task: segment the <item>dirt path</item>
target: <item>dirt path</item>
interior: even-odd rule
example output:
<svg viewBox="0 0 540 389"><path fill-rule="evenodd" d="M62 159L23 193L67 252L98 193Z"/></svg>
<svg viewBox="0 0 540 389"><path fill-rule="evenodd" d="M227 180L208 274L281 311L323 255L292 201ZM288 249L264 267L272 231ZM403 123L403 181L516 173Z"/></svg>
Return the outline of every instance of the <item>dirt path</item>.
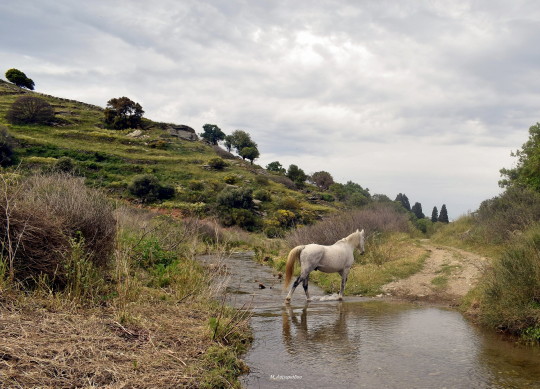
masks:
<svg viewBox="0 0 540 389"><path fill-rule="evenodd" d="M460 249L433 244L427 239L421 241L422 245L430 254L426 260L423 269L409 278L392 282L384 286L383 290L387 295L416 301L420 300L453 304L458 304L461 299L475 284L481 272L488 262L487 258Z"/></svg>

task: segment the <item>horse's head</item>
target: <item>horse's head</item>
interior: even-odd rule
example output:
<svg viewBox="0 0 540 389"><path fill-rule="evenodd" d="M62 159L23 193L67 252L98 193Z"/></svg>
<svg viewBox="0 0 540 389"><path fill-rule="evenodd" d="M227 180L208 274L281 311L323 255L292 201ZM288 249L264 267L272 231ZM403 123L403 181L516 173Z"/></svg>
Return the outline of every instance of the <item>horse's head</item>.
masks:
<svg viewBox="0 0 540 389"><path fill-rule="evenodd" d="M357 228L357 231L356 231L359 235L359 240L358 247L360 251L360 254L363 255L365 251L364 247L365 241L365 235L364 230L363 228L360 232Z"/></svg>

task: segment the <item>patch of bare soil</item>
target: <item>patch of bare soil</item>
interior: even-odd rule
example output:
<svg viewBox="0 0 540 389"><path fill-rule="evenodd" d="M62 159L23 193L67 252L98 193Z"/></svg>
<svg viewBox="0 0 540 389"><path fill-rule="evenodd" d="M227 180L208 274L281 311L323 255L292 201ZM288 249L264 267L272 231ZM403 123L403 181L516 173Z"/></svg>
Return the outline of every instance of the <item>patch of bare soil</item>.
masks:
<svg viewBox="0 0 540 389"><path fill-rule="evenodd" d="M480 275L488 262L487 258L460 249L432 244L428 239L422 241L422 245L429 253L422 270L408 278L391 282L383 287L383 291L388 295L414 301L425 301L455 305L474 287Z"/></svg>

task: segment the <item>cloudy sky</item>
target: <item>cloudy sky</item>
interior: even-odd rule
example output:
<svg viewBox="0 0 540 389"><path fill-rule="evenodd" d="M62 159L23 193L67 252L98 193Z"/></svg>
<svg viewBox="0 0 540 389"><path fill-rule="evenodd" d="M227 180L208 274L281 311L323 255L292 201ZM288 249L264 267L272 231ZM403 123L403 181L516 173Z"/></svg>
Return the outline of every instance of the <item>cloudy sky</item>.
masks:
<svg viewBox="0 0 540 389"><path fill-rule="evenodd" d="M528 128L540 119L540 3L534 0L439 1L401 0L292 0L123 0L1 0L0 11L0 75L14 66L33 79L39 92L105 106L110 97L128 96L142 105L149 119L189 125L200 132L204 123L218 124L227 134L239 128L248 131L259 145L261 166L278 159L283 165L296 164L309 173L326 169L339 182L354 181L376 193L383 193L394 199L398 193L406 193L411 203L420 202L426 214L446 203L451 218L476 209L482 200L498 195L499 168L514 166L510 153L526 141Z"/></svg>

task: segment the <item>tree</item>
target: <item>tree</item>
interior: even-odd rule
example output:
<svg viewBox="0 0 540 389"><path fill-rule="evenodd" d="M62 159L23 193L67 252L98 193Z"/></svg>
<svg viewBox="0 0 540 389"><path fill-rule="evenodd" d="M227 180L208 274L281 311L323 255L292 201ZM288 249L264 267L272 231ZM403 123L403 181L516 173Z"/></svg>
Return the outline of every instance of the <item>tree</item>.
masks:
<svg viewBox="0 0 540 389"><path fill-rule="evenodd" d="M266 166L266 170L282 174L284 174L286 173L286 169L284 168L283 167L279 161L275 161L270 163Z"/></svg>
<svg viewBox="0 0 540 389"><path fill-rule="evenodd" d="M217 125L213 124L207 124L203 125L203 131L204 132L199 135L209 143L213 145L217 145L219 141L224 140L226 136L225 134Z"/></svg>
<svg viewBox="0 0 540 389"><path fill-rule="evenodd" d="M48 124L54 119L54 110L50 104L41 98L29 96L22 96L13 102L6 116L7 121L12 124Z"/></svg>
<svg viewBox="0 0 540 389"><path fill-rule="evenodd" d="M28 78L23 72L17 69L12 68L12 69L7 70L5 74L7 80L11 82L20 87L26 88L30 90L34 90L35 85L32 79Z"/></svg>
<svg viewBox="0 0 540 389"><path fill-rule="evenodd" d="M248 133L242 130L235 130L227 140L231 142L231 147L234 148L239 156L242 149L248 147L253 147L257 148L257 144L253 141Z"/></svg>
<svg viewBox="0 0 540 389"><path fill-rule="evenodd" d="M438 217L438 221L441 222L445 223L449 223L449 220L446 206L447 205L443 204L439 215Z"/></svg>
<svg viewBox="0 0 540 389"><path fill-rule="evenodd" d="M434 223L438 221L438 210L436 206L434 207L433 208L431 217L431 221Z"/></svg>
<svg viewBox="0 0 540 389"><path fill-rule="evenodd" d="M254 163L252 162L260 156L260 154L256 147L246 147L241 150L239 154L243 159L249 159L252 165Z"/></svg>
<svg viewBox="0 0 540 389"><path fill-rule="evenodd" d="M312 182L320 188L326 190L331 186L334 182L333 178L331 174L325 171L320 171L312 174L311 179Z"/></svg>
<svg viewBox="0 0 540 389"><path fill-rule="evenodd" d="M307 176L304 171L297 166L298 165L291 164L288 169L286 175L287 177L293 181L298 188L302 188L307 178Z"/></svg>
<svg viewBox="0 0 540 389"><path fill-rule="evenodd" d="M399 193L396 198L395 201L399 202L407 211L411 211L411 209L409 201L406 195L401 193Z"/></svg>
<svg viewBox="0 0 540 389"><path fill-rule="evenodd" d="M136 128L140 126L144 112L140 104L133 101L126 97L110 99L104 112L104 119L105 123L108 128L117 129L117 130L131 128Z"/></svg>
<svg viewBox="0 0 540 389"><path fill-rule="evenodd" d="M224 138L224 144L228 152L231 152L232 146L232 141L233 139L231 135L226 135Z"/></svg>
<svg viewBox="0 0 540 389"><path fill-rule="evenodd" d="M515 185L528 187L540 193L540 123L537 123L529 128L529 139L523 144L521 149L511 153L511 155L518 158L518 161L515 168L509 169L504 168L500 170L501 176L506 177L498 182L501 187L510 187Z"/></svg>
<svg viewBox="0 0 540 389"><path fill-rule="evenodd" d="M422 210L422 208L421 203L417 202L416 202L411 209L411 210L415 215L418 219L423 219L425 216Z"/></svg>

